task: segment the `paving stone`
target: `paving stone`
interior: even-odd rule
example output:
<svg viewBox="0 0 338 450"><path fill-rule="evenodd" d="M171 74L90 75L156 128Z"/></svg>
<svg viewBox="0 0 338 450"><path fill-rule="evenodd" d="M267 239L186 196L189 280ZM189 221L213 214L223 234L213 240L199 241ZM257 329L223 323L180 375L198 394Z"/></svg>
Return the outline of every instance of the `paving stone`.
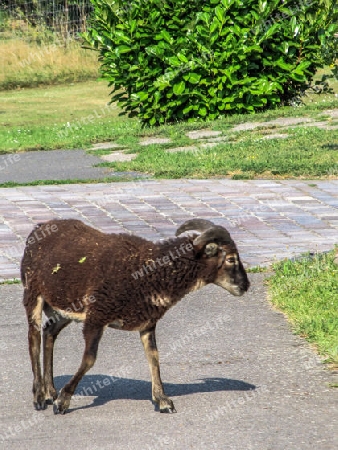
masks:
<svg viewBox="0 0 338 450"><path fill-rule="evenodd" d="M124 148L124 146L121 146L121 145L114 142L106 142L102 143L97 143L92 145L92 149L97 150L105 149L118 148Z"/></svg>
<svg viewBox="0 0 338 450"><path fill-rule="evenodd" d="M0 262L1 278L19 276L19 265L25 238L35 223L44 218L61 217L66 218L73 217L78 218L106 232L133 232L153 240L173 237L178 225L192 217L212 219L214 223L226 226L239 246L244 264L268 264L276 258L292 257L310 250L320 251L330 249L337 240L338 216L338 181L315 181L316 186L310 187L311 181L287 180L218 180L180 180L140 181L133 183L49 186L24 187L9 189L0 189L0 212L5 222L0 228L0 253L4 259Z"/></svg>
<svg viewBox="0 0 338 450"><path fill-rule="evenodd" d="M140 145L145 146L153 144L166 144L171 142L171 139L167 138L155 137L148 137L150 138L145 138L140 141Z"/></svg>
<svg viewBox="0 0 338 450"><path fill-rule="evenodd" d="M220 142L218 143L226 142L228 141L228 137L226 136L220 136L216 137L213 137L205 139L209 142Z"/></svg>
<svg viewBox="0 0 338 450"><path fill-rule="evenodd" d="M221 131L217 131L206 129L202 129L200 130L196 130L188 132L185 134L191 139L195 139L193 140L200 139L211 138L217 136L218 136L223 133Z"/></svg>
<svg viewBox="0 0 338 450"><path fill-rule="evenodd" d="M198 147L194 146L181 146L183 147L178 147L172 148L165 150L169 153L184 152L195 152L199 150Z"/></svg>
<svg viewBox="0 0 338 450"><path fill-rule="evenodd" d="M102 159L107 162L121 162L130 161L136 158L137 156L137 154L127 154L123 152L121 152L115 151L108 155L101 155L101 159Z"/></svg>
<svg viewBox="0 0 338 450"><path fill-rule="evenodd" d="M285 139L289 137L289 135L285 133L271 133L273 134L269 134L262 137L262 139Z"/></svg>
<svg viewBox="0 0 338 450"><path fill-rule="evenodd" d="M301 126L308 127L315 127L328 130L328 129L332 129L333 130L338 128L338 126L332 125L327 121L317 121L315 122L307 123Z"/></svg>
<svg viewBox="0 0 338 450"><path fill-rule="evenodd" d="M200 144L200 147L203 148L212 148L220 144L217 142L208 142Z"/></svg>
<svg viewBox="0 0 338 450"><path fill-rule="evenodd" d="M334 109L332 110L323 110L322 112L323 114L327 114L331 116L333 118L338 118L338 109Z"/></svg>
<svg viewBox="0 0 338 450"><path fill-rule="evenodd" d="M255 129L259 127L285 127L294 126L308 122L313 120L309 118L290 118L280 118L273 120L265 122L248 122L241 124L237 125L231 129L234 131L246 131Z"/></svg>

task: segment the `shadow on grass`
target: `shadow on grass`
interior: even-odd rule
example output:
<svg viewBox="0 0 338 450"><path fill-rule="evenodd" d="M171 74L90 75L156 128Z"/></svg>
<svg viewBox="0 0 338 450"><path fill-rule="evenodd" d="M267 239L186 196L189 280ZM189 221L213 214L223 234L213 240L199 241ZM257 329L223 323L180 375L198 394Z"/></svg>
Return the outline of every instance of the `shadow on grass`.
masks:
<svg viewBox="0 0 338 450"><path fill-rule="evenodd" d="M338 144L324 144L326 145L322 145L323 150L324 149L331 150L338 150Z"/></svg>
<svg viewBox="0 0 338 450"><path fill-rule="evenodd" d="M87 375L82 378L72 399L69 412L79 409L85 409L100 406L116 399L145 400L151 401L151 382L142 380L114 377L106 375ZM195 382L182 384L164 383L165 393L170 397L174 397L206 392L235 391L246 391L255 390L256 386L243 381L224 378L204 378ZM89 405L76 407L76 396L94 396L93 402ZM56 389L59 391L69 380L71 376L59 376L54 379Z"/></svg>

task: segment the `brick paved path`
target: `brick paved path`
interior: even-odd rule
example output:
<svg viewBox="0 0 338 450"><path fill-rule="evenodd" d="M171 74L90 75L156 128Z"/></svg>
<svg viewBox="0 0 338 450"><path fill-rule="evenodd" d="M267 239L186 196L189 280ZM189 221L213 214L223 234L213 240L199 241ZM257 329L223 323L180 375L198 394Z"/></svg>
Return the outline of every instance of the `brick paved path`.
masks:
<svg viewBox="0 0 338 450"><path fill-rule="evenodd" d="M178 224L192 217L204 217L226 226L237 243L244 262L249 265L264 265L285 257L297 256L303 252L330 250L338 240L338 180L326 181L271 181L267 180L239 181L221 179L217 180L175 180L145 181L130 183L45 186L0 189L0 281L17 277L25 239L35 223L53 218L78 218L106 232L131 232L155 240L173 236Z"/></svg>

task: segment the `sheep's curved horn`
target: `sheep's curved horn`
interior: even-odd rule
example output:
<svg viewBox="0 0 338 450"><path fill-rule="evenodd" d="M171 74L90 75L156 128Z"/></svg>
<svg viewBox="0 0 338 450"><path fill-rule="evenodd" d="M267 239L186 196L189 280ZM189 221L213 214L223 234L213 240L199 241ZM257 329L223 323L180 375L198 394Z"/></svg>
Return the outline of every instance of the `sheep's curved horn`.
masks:
<svg viewBox="0 0 338 450"><path fill-rule="evenodd" d="M212 242L219 245L224 244L233 244L233 241L228 231L224 227L215 225L211 228L209 228L200 235L193 240L193 245L202 248L207 244Z"/></svg>
<svg viewBox="0 0 338 450"><path fill-rule="evenodd" d="M203 232L211 228L215 227L214 223L208 220L204 219L190 219L185 222L178 228L176 232L176 236L178 236L186 231L194 230L196 231Z"/></svg>
<svg viewBox="0 0 338 450"><path fill-rule="evenodd" d="M176 232L176 237L186 231L195 230L201 232L199 236L194 239L193 244L200 249L201 249L206 245L213 242L219 245L224 244L233 244L233 241L228 231L224 227L217 225L210 221L205 219L192 219L185 222L180 226Z"/></svg>

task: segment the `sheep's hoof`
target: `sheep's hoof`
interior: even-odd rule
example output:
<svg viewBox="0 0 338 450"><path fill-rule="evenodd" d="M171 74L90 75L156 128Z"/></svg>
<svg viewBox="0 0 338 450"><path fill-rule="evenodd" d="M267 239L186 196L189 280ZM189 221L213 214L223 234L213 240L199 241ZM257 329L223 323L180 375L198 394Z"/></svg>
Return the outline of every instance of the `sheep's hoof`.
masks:
<svg viewBox="0 0 338 450"><path fill-rule="evenodd" d="M173 413L177 413L177 412L174 406L172 407L167 407L160 409L160 413L167 413L171 414Z"/></svg>
<svg viewBox="0 0 338 450"><path fill-rule="evenodd" d="M56 391L54 387L47 389L46 390L45 400L47 405L53 405L54 401L56 400L58 396Z"/></svg>
<svg viewBox="0 0 338 450"><path fill-rule="evenodd" d="M61 405L57 405L55 402L53 405L53 411L55 415L59 414L64 415L66 411L66 409L62 409Z"/></svg>
<svg viewBox="0 0 338 450"><path fill-rule="evenodd" d="M41 410L45 410L47 407L47 402L46 404L45 400L41 400L41 401L34 402L34 406L35 410L39 411Z"/></svg>
<svg viewBox="0 0 338 450"><path fill-rule="evenodd" d="M169 414L177 412L172 401L168 398L162 398L159 403L160 414L161 413L169 413Z"/></svg>
<svg viewBox="0 0 338 450"><path fill-rule="evenodd" d="M53 406L53 410L54 414L65 414L65 413L69 407L70 403L70 398L72 397L64 393L63 389L62 388L58 397L54 402Z"/></svg>

